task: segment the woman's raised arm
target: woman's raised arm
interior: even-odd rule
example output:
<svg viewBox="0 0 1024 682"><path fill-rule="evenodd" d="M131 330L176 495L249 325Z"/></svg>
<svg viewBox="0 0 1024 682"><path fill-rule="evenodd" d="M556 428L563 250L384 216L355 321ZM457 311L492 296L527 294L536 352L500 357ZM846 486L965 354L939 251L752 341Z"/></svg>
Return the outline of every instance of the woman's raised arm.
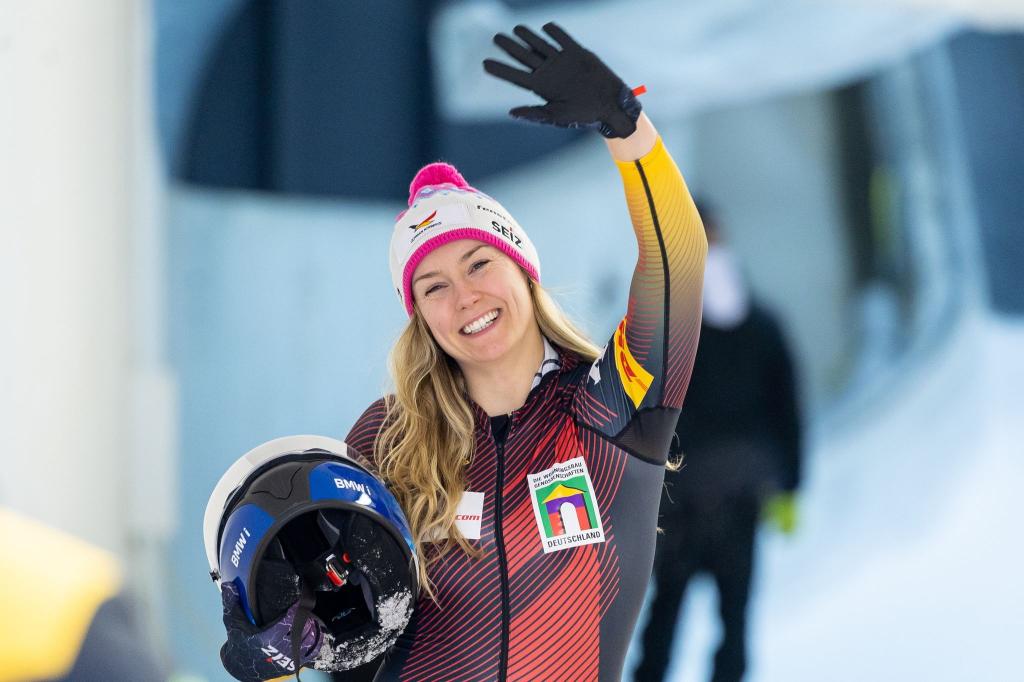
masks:
<svg viewBox="0 0 1024 682"><path fill-rule="evenodd" d="M512 30L522 43L500 33L493 41L518 63L519 69L491 59L483 61L486 72L540 95L546 104L513 108L512 117L563 127L588 127L602 133L622 175L629 212L638 244L638 258L631 284L627 310L600 358L593 363L575 409L582 425L596 431L637 457L653 463L664 463L691 371L699 333L704 260L708 249L703 227L683 178L631 89L592 52L580 45L555 23L542 27L554 44L520 25Z"/></svg>
<svg viewBox="0 0 1024 682"><path fill-rule="evenodd" d="M704 262L708 246L701 221L679 169L645 116L640 118L635 135L608 144L622 176L627 206L637 241L638 253L625 314L599 358L591 368L577 410L580 420L635 456L653 463L664 463L691 372L699 336ZM649 147L647 152L636 158L629 159ZM645 136L654 134L653 143Z"/></svg>

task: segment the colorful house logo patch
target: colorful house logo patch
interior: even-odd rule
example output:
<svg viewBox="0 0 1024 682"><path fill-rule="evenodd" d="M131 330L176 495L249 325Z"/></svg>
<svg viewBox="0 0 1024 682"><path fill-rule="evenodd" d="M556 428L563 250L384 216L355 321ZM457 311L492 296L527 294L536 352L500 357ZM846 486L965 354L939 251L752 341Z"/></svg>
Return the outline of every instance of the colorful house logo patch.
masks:
<svg viewBox="0 0 1024 682"><path fill-rule="evenodd" d="M583 457L577 457L541 472L528 475L528 485L544 552L548 553L582 545L603 542L605 538L593 486Z"/></svg>

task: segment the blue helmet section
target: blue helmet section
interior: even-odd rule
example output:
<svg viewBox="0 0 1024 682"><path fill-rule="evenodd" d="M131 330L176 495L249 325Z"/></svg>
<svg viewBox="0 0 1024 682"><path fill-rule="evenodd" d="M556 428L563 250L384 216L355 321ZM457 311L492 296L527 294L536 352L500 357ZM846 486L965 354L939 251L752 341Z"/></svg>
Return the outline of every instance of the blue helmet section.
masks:
<svg viewBox="0 0 1024 682"><path fill-rule="evenodd" d="M339 463L325 462L310 472L310 496L312 501L334 500L348 502L366 509L380 516L402 535L402 540L414 556L415 552L412 535L404 515L395 498L377 478L357 467Z"/></svg>
<svg viewBox="0 0 1024 682"><path fill-rule="evenodd" d="M248 593L247 578L251 573L257 552L275 522L274 517L254 504L245 504L234 510L228 519L223 532L220 555L221 577L222 581L234 582L238 589L241 603L250 621L256 623L250 608L250 599Z"/></svg>

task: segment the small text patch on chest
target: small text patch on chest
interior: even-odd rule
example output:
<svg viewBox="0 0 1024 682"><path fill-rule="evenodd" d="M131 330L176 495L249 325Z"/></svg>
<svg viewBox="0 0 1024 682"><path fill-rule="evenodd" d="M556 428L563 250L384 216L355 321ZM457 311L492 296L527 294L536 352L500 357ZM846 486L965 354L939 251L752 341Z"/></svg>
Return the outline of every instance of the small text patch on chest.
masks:
<svg viewBox="0 0 1024 682"><path fill-rule="evenodd" d="M455 525L466 539L477 540L481 538L481 525L484 502L484 493L465 491L462 496L456 510Z"/></svg>
<svg viewBox="0 0 1024 682"><path fill-rule="evenodd" d="M485 493L464 491L457 506L454 525L466 540L479 540L481 536L482 519L483 513ZM448 537L448 533L435 532L426 539L431 542L440 542Z"/></svg>

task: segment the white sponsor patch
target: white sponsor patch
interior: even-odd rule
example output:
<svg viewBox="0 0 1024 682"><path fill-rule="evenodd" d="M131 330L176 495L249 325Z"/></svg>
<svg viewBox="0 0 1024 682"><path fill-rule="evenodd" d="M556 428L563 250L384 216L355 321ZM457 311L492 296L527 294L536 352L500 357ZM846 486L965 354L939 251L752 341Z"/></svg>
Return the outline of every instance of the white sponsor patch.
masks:
<svg viewBox="0 0 1024 682"><path fill-rule="evenodd" d="M455 523L456 527L466 539L481 539L481 525L485 494L481 492L464 492L457 507Z"/></svg>
<svg viewBox="0 0 1024 682"><path fill-rule="evenodd" d="M605 541L602 522L592 482L583 457L577 457L535 474L528 474L527 482L543 549L547 553Z"/></svg>
<svg viewBox="0 0 1024 682"><path fill-rule="evenodd" d="M469 492L463 493L456 509L455 526L466 539L473 540L480 539L481 535L482 518L485 492ZM435 533L429 540L435 542L446 539L447 535L443 533Z"/></svg>

